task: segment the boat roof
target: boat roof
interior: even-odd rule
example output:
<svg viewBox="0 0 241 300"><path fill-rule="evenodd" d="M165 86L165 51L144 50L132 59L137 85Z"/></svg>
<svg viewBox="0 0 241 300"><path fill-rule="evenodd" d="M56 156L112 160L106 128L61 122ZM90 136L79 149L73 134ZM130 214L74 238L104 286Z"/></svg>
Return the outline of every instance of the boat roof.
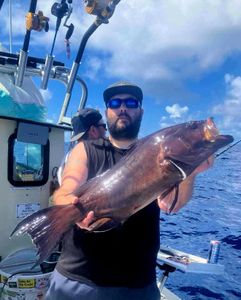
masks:
<svg viewBox="0 0 241 300"><path fill-rule="evenodd" d="M6 116L0 115L0 119L14 120L14 121L18 122L22 122L31 124L35 124L48 127L55 128L59 128L68 131L72 131L72 127L71 127L67 125L54 124L54 123L42 121L37 121L26 119L15 117Z"/></svg>

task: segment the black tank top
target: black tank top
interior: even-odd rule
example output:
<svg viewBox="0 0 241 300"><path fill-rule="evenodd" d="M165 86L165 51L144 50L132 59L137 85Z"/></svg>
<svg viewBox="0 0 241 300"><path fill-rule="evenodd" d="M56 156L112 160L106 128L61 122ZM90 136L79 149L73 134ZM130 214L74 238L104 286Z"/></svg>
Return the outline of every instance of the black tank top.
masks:
<svg viewBox="0 0 241 300"><path fill-rule="evenodd" d="M119 286L137 288L143 287L155 281L156 277L155 270L157 253L159 249L159 208L156 202L154 202L132 216L120 226L111 230L100 233L89 232L81 229L75 225L64 237L62 252L56 268L62 274L70 279L90 284L92 283L102 286ZM103 139L92 141L84 141L87 154L89 166L89 179L104 172L115 164L124 155L131 150L124 150L116 148L107 140Z"/></svg>

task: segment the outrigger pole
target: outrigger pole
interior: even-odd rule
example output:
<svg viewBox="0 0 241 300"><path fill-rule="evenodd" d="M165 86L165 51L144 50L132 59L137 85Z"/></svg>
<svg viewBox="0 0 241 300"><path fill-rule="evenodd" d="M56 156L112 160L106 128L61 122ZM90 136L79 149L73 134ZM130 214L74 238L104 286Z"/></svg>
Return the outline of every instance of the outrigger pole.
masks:
<svg viewBox="0 0 241 300"><path fill-rule="evenodd" d="M62 108L58 122L60 124L65 122L65 117L64 117L68 107L75 80L85 47L87 42L90 37L100 25L104 23L107 24L109 19L113 14L116 6L121 0L114 0L110 1L106 0L98 1L97 0L93 1L89 1L85 0L86 7L86 11L91 14L97 15L96 19L92 25L88 29L85 33L81 41L77 55L75 61L74 61L71 69L66 91L64 102ZM84 108L86 101L87 97L85 97L85 100L80 104L78 109Z"/></svg>
<svg viewBox="0 0 241 300"><path fill-rule="evenodd" d="M23 83L24 76L27 62L28 52L29 44L30 40L31 28L26 28L26 32L22 49L20 51L19 60L17 69L15 77L16 78L15 83L16 86L21 87ZM37 4L37 0L31 0L29 11L29 14L34 14L36 9Z"/></svg>

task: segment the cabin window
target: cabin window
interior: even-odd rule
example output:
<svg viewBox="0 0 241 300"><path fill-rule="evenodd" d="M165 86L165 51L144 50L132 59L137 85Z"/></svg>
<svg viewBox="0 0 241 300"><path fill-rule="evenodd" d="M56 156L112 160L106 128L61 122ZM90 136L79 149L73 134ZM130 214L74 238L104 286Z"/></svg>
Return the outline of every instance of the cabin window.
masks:
<svg viewBox="0 0 241 300"><path fill-rule="evenodd" d="M10 183L14 186L22 187L25 186L39 186L43 185L47 182L48 178L49 168L49 140L45 145L33 143L19 141L16 134L12 134L9 139L8 167L8 179Z"/></svg>

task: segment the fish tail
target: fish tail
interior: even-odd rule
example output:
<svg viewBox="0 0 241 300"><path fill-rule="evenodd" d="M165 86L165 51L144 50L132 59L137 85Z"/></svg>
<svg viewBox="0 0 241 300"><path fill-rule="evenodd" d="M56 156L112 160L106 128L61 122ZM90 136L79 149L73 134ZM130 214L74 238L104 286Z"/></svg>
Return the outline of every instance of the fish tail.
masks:
<svg viewBox="0 0 241 300"><path fill-rule="evenodd" d="M17 235L29 234L33 242L36 246L38 250L39 259L37 260L36 265L42 262L49 257L51 253L58 244L63 236L70 228L74 224L81 219L80 216L80 211L77 206L73 205L57 205L55 206L49 207L38 211L27 217L17 225L13 231L10 236Z"/></svg>

